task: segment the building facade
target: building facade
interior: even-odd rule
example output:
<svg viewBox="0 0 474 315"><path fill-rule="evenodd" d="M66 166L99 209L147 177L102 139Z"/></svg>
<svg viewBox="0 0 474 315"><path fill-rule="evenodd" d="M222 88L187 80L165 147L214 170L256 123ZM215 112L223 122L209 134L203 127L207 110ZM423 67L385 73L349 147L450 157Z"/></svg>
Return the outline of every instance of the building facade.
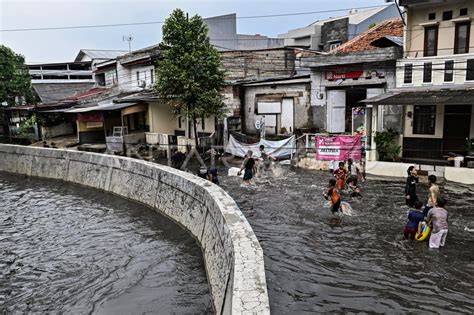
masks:
<svg viewBox="0 0 474 315"><path fill-rule="evenodd" d="M399 2L406 8L406 21L404 51L404 57L397 61L396 88L381 99L369 102L375 104L397 104L403 107L404 118L401 143L403 148L402 157L406 162L422 162L443 165L455 154L466 156L470 154L471 140L474 136L474 49L474 31L471 21L474 17L474 1L439 1L404 0Z"/></svg>
<svg viewBox="0 0 474 315"><path fill-rule="evenodd" d="M396 5L392 4L391 5L381 6L363 10L352 10L346 15L327 19L315 22L308 26L291 30L285 33L277 35L279 38L284 39L284 44L287 46L299 47L317 51L323 51L327 52L350 40L360 34L365 32L372 26L386 19L401 17Z"/></svg>

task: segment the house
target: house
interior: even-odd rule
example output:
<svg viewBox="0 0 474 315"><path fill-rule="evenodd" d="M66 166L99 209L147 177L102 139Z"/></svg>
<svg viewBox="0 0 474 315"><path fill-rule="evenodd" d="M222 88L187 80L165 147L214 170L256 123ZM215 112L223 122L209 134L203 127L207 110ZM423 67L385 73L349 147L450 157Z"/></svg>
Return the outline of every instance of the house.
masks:
<svg viewBox="0 0 474 315"><path fill-rule="evenodd" d="M310 68L311 76L311 101L313 117L313 125L321 131L333 134L361 134L367 137L366 147L368 151L367 159L372 160L376 158L373 137L375 132L392 128L397 129L401 124L401 112L399 107L378 107L366 106L360 102L370 97L383 94L387 91L395 88L396 60L402 56L403 50L401 46L403 33L403 21L399 18L383 21L326 54L305 51L301 59L301 64Z"/></svg>
<svg viewBox="0 0 474 315"><path fill-rule="evenodd" d="M474 138L474 52L472 48L474 41L474 31L471 21L474 17L474 1L449 1L433 0L429 1L413 0L399 1L406 9L405 49L404 56L397 61L396 88L381 97L367 100L366 104L381 105L401 105L403 110L402 133L401 139L403 160L407 162L444 166L453 154L465 156L472 153L472 143L469 139ZM470 157L466 157L463 164L474 166ZM440 173L445 168L439 168Z"/></svg>
<svg viewBox="0 0 474 315"><path fill-rule="evenodd" d="M35 64L28 64L29 71L33 88L38 95L42 103L55 103L79 93L85 92L93 87L95 82L94 74L92 69L95 64L118 56L127 52L122 50L107 50L81 49L78 53L74 61L70 62Z"/></svg>
<svg viewBox="0 0 474 315"><path fill-rule="evenodd" d="M359 11L355 9L350 11L347 15L338 17L330 18L323 20L317 21L305 27L294 29L282 34L278 34L278 38L284 39L284 45L287 46L299 47L316 51L322 51L327 52L348 41L360 34L366 31L373 25L387 19L401 17L396 4L375 7Z"/></svg>
<svg viewBox="0 0 474 315"><path fill-rule="evenodd" d="M310 75L293 75L295 76L273 77L264 79L244 81L240 83L241 88L240 92L243 100L241 115L243 122L244 133L249 134L256 134L262 132L256 129L256 123L264 121L265 135L289 135L294 133L295 129L308 128L312 126L312 115L310 106L311 84Z"/></svg>

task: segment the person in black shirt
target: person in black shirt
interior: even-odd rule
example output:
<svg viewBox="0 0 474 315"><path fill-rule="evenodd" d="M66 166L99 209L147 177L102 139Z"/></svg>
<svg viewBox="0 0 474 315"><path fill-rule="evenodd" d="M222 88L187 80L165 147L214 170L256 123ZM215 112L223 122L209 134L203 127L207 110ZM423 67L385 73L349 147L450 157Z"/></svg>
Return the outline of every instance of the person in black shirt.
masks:
<svg viewBox="0 0 474 315"><path fill-rule="evenodd" d="M407 171L408 174L406 182L405 191L406 201L406 205L413 208L416 201L418 201L418 198L416 194L416 185L419 181L417 174L417 172L414 166L410 166Z"/></svg>
<svg viewBox="0 0 474 315"><path fill-rule="evenodd" d="M250 184L250 180L254 177L252 176L257 172L256 167L255 161L252 157L253 153L250 149L246 155L246 157L243 163L243 165L238 174L239 175L241 174L242 170L246 169L245 170L243 179L246 184Z"/></svg>

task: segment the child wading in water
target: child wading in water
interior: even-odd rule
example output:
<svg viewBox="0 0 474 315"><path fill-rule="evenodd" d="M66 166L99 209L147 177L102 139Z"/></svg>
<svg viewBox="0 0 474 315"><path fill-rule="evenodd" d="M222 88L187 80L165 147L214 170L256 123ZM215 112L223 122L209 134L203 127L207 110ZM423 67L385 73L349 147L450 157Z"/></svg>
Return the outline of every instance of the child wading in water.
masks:
<svg viewBox="0 0 474 315"><path fill-rule="evenodd" d="M423 211L425 218L428 214L429 210L435 207L438 197L439 199L440 193L439 186L436 184L437 178L435 175L431 175L427 177L430 184L429 191L428 201Z"/></svg>
<svg viewBox="0 0 474 315"><path fill-rule="evenodd" d="M424 216L422 211L423 203L420 201L416 201L414 204L415 210L410 210L408 214L408 222L405 227L403 232L405 240L411 239L413 240L414 239L417 232L421 235L421 223L424 219Z"/></svg>
<svg viewBox="0 0 474 315"><path fill-rule="evenodd" d="M429 248L435 248L444 247L446 239L448 232L448 213L446 209L445 210L446 201L443 197L439 197L436 202L436 206L429 211L426 220L429 221L431 220L433 227L430 238L429 243Z"/></svg>
<svg viewBox="0 0 474 315"><path fill-rule="evenodd" d="M253 153L250 149L246 154L246 158L244 160L243 165L239 172L238 173L239 176L244 168L245 170L243 180L247 185L249 185L251 180L256 172L256 166L255 161L252 157Z"/></svg>
<svg viewBox="0 0 474 315"><path fill-rule="evenodd" d="M344 189L346 185L347 172L344 168L344 162L340 162L339 164L339 168L333 172L333 174L336 178L337 182L337 186L340 191L344 190Z"/></svg>
<svg viewBox="0 0 474 315"><path fill-rule="evenodd" d="M323 193L324 196L328 201L330 197L332 204L331 210L333 214L337 212L340 211L341 205L341 200L339 191L337 187L336 186L336 180L333 178L329 180L328 185L329 189L328 191Z"/></svg>
<svg viewBox="0 0 474 315"><path fill-rule="evenodd" d="M416 194L416 185L419 181L417 174L417 172L414 166L410 166L407 170L408 177L407 177L405 189L406 203L406 205L410 207L414 207L415 202L419 200Z"/></svg>

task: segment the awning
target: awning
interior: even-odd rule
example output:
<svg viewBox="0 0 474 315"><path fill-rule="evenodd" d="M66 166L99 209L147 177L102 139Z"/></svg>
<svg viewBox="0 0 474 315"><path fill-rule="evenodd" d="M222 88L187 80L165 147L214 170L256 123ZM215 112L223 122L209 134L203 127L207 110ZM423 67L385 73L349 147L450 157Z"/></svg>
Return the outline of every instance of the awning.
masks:
<svg viewBox="0 0 474 315"><path fill-rule="evenodd" d="M112 103L93 106L89 107L81 108L75 108L64 112L68 113L81 113L93 111L106 111L121 110L121 109L136 105L137 103L133 102L135 103Z"/></svg>
<svg viewBox="0 0 474 315"><path fill-rule="evenodd" d="M360 102L370 105L444 105L467 105L474 104L474 90L467 89L469 90L449 90L427 91L394 92L384 94L369 98Z"/></svg>

